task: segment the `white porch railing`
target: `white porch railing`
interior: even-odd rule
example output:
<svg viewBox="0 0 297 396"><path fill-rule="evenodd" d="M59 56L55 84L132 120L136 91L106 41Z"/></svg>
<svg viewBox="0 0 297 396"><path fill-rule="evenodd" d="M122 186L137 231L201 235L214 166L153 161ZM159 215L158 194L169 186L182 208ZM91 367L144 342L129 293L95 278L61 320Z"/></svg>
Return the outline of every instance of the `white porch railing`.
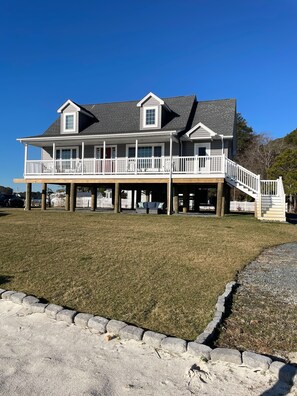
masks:
<svg viewBox="0 0 297 396"><path fill-rule="evenodd" d="M33 160L27 160L25 167L25 176L48 175L107 175L140 174L170 174L170 157L161 157L133 158L123 157L125 158L106 159L83 159ZM224 161L224 156L198 156L186 157L172 156L172 174L224 174L225 170Z"/></svg>

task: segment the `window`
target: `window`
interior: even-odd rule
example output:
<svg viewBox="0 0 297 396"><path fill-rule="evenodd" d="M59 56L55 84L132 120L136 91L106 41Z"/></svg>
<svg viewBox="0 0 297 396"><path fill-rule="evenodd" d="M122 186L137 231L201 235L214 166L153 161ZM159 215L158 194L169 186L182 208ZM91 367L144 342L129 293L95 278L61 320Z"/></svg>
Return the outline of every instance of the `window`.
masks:
<svg viewBox="0 0 297 396"><path fill-rule="evenodd" d="M147 110L146 111L146 125L155 125L155 109L149 109Z"/></svg>
<svg viewBox="0 0 297 396"><path fill-rule="evenodd" d="M146 107L142 110L144 111L143 123L143 127L157 127L158 125L158 107Z"/></svg>
<svg viewBox="0 0 297 396"><path fill-rule="evenodd" d="M74 116L72 115L66 115L65 118L65 129L68 130L73 130L74 128Z"/></svg>
<svg viewBox="0 0 297 396"><path fill-rule="evenodd" d="M66 113L68 114L64 114L64 119L63 128L64 132L74 132L76 129L76 114L74 113Z"/></svg>
<svg viewBox="0 0 297 396"><path fill-rule="evenodd" d="M162 153L162 146L139 146L138 149L138 158L161 157ZM131 146L129 147L128 148L128 157L130 158L134 158L135 156L135 146Z"/></svg>

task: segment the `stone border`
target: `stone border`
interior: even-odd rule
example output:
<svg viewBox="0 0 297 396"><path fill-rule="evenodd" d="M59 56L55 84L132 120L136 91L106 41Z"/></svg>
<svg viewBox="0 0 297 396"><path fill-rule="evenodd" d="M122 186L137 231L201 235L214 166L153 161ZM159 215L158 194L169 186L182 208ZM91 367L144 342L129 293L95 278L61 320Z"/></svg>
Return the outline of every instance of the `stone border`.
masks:
<svg viewBox="0 0 297 396"><path fill-rule="evenodd" d="M227 283L225 290L223 294L219 296L216 305L216 310L212 321L208 323L208 324L204 331L199 335L195 341L200 344L204 344L212 341L219 326L222 322L226 315L227 307L231 300L233 291L238 284L234 281Z"/></svg>
<svg viewBox="0 0 297 396"><path fill-rule="evenodd" d="M200 334L194 342L188 342L182 339L168 336L125 323L121 321L105 318L86 313L80 313L74 310L67 309L59 305L42 303L38 298L19 292L0 289L0 298L18 304L22 305L32 313L44 313L50 318L67 323L68 325L73 324L81 328L89 329L92 333L99 334L110 333L114 336L119 336L121 339L141 341L157 349L161 349L168 352L178 355L187 352L193 356L206 360L227 362L239 365L246 365L253 369L268 370L282 381L291 385L297 382L297 367L294 365L287 364L270 358L266 356L246 351L242 353L236 349L222 348L215 348L214 350L200 341L206 336L205 340L212 336L225 315L226 305L237 282L231 282L226 285L225 291L218 299L214 318L208 325L202 334Z"/></svg>

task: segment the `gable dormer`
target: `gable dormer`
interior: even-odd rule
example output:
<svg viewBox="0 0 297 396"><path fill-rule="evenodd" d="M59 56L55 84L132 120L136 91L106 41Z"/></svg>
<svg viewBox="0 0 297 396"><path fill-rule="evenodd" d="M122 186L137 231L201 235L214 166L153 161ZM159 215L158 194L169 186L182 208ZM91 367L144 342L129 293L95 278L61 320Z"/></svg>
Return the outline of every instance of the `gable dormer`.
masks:
<svg viewBox="0 0 297 396"><path fill-rule="evenodd" d="M192 129L187 132L187 137L191 140L203 140L207 139L208 140L212 140L217 137L219 137L218 134L211 129L209 128L201 122L199 122L199 123L192 128Z"/></svg>
<svg viewBox="0 0 297 396"><path fill-rule="evenodd" d="M60 133L65 134L70 133L68 134L78 133L87 125L92 123L91 119L95 117L91 113L69 99L56 111L61 114L60 121Z"/></svg>
<svg viewBox="0 0 297 396"><path fill-rule="evenodd" d="M151 92L145 96L137 105L140 109L140 129L143 130L157 129L161 129L162 125L162 112L164 104L164 101Z"/></svg>

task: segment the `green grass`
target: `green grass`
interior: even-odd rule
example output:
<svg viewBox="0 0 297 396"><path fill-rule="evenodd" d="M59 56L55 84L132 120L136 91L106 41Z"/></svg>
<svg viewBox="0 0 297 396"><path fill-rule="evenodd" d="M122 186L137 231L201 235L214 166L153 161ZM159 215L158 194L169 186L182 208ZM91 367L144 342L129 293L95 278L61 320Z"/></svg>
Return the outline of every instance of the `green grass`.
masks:
<svg viewBox="0 0 297 396"><path fill-rule="evenodd" d="M204 218L184 216L131 215L83 212L46 211L34 210L28 212L21 210L2 210L0 212L0 287L8 289L13 289L42 297L53 303L64 305L77 310L129 322L143 327L192 340L201 332L212 317L217 297L224 289L225 284L234 278L237 272L260 253L266 247L297 240L296 227L291 225L262 223L249 216L227 216L223 218Z"/></svg>

